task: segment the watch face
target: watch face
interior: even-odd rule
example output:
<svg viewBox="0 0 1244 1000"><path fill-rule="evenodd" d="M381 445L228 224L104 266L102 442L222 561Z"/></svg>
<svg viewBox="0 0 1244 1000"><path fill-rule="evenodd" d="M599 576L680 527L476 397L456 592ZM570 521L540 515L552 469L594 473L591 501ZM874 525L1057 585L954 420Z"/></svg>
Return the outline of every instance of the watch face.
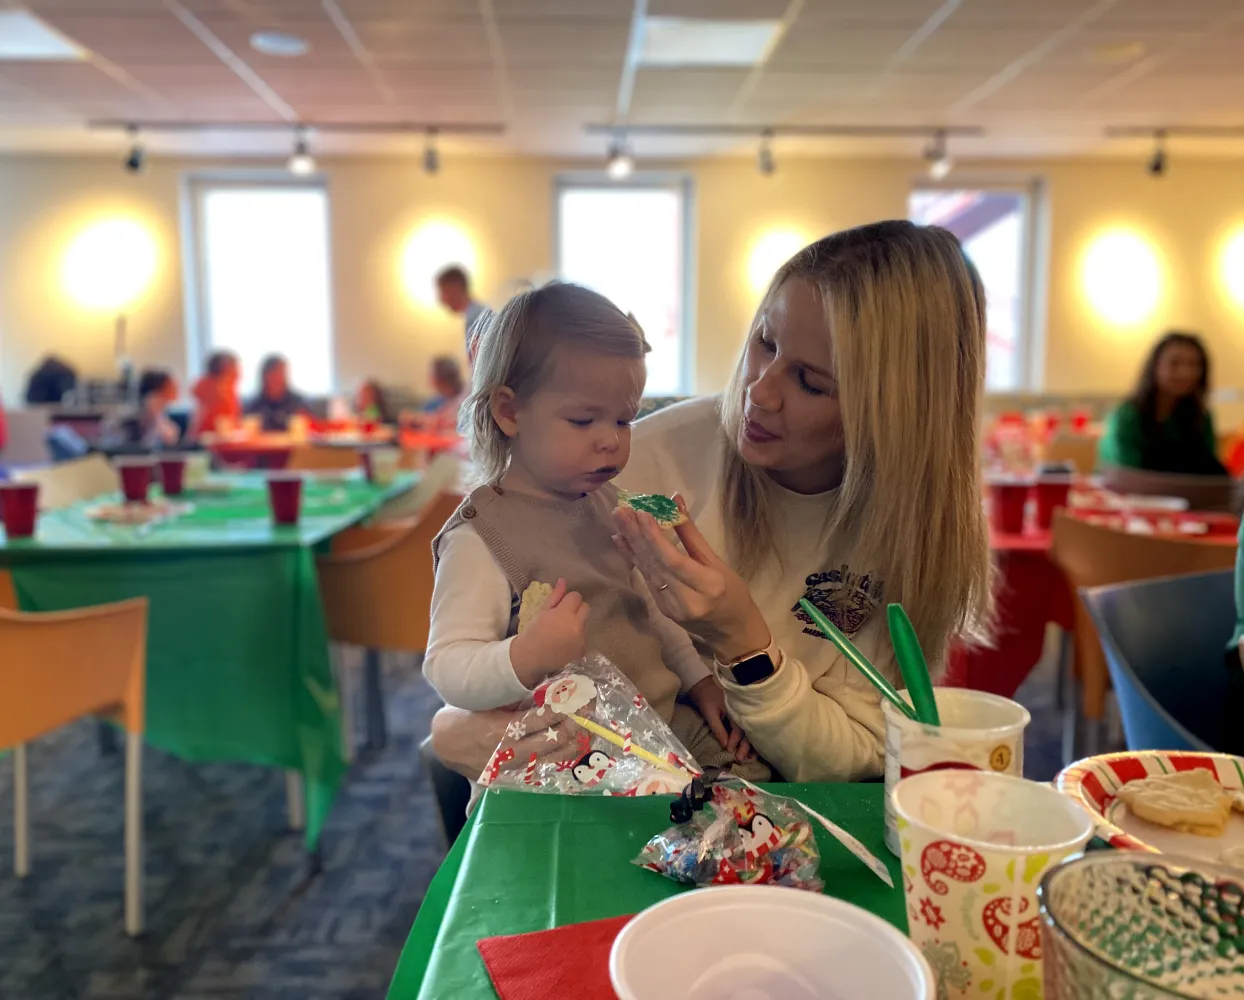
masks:
<svg viewBox="0 0 1244 1000"><path fill-rule="evenodd" d="M731 667L736 684L745 685L756 683L772 675L775 671L774 663L766 653L760 653L745 660Z"/></svg>

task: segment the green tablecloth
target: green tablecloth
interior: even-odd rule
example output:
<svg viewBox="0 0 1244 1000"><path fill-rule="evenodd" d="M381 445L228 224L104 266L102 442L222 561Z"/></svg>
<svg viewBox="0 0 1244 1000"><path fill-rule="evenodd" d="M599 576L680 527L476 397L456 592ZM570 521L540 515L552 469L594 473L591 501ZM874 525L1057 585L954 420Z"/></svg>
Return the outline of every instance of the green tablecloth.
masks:
<svg viewBox="0 0 1244 1000"><path fill-rule="evenodd" d="M687 888L629 863L650 837L669 825L669 799L539 795L533 793L489 791L431 883L397 967L388 995L389 1000L489 1000L495 996L475 944L481 938L536 930L635 912ZM827 893L857 904L907 931L899 863L883 844L883 786L879 784L794 784L771 787L798 798L847 829L887 864L897 887L889 888L822 830L817 832Z"/></svg>
<svg viewBox="0 0 1244 1000"><path fill-rule="evenodd" d="M93 522L84 514L90 503L40 515L36 539L0 543L0 568L10 568L21 609L29 611L62 610L142 596L150 601L147 665L146 740L154 745L190 760L240 760L300 771L305 779L308 846L314 847L345 768L339 732L340 708L318 588L313 547L374 512L385 501L408 490L416 479L407 475L383 489L360 480L306 482L301 523L296 527L272 527L263 477L238 476L228 494L188 495L195 509L147 530Z"/></svg>

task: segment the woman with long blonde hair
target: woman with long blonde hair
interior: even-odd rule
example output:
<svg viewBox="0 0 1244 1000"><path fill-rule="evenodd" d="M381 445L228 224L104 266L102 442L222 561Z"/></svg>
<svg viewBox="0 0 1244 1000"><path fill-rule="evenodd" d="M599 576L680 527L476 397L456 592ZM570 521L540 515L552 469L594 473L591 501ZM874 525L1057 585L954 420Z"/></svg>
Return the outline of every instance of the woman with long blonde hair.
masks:
<svg viewBox="0 0 1244 1000"><path fill-rule="evenodd" d="M883 768L884 726L877 693L817 630L797 603L805 596L842 629L891 680L898 677L885 620L885 604L898 601L908 610L932 668L939 671L952 638L984 639L990 615L989 556L979 480L978 419L985 367L985 301L980 279L951 232L892 220L836 233L804 248L780 268L765 294L728 390L720 397L693 400L662 411L638 424L623 485L636 491L676 493L691 521L677 529L683 548L673 545L648 515L618 511L619 544L641 570L662 611L698 637L724 692L724 708L761 754L789 780L849 780L879 776Z"/></svg>

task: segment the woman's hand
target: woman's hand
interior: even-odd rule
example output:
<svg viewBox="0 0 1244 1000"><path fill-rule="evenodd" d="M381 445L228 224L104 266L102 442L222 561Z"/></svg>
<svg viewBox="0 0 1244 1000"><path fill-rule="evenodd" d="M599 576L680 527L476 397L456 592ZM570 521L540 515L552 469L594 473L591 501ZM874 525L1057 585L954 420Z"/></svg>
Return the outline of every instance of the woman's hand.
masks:
<svg viewBox="0 0 1244 1000"><path fill-rule="evenodd" d="M674 529L686 551L682 552L666 537L652 515L620 506L614 513L618 533L613 540L642 573L661 612L704 640L721 663L767 648L771 640L770 632L743 579L716 554L690 519ZM686 514L685 502L675 495L679 510Z"/></svg>
<svg viewBox="0 0 1244 1000"><path fill-rule="evenodd" d="M741 728L728 717L724 693L714 677L710 675L702 679L689 689L687 694L721 745L735 756L736 761L743 762L753 758L750 745Z"/></svg>

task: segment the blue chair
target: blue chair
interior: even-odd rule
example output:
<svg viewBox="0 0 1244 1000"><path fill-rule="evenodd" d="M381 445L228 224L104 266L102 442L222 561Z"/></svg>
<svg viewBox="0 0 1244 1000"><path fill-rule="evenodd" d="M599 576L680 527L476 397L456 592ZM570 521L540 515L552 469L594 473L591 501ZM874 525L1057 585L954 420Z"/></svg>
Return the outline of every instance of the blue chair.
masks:
<svg viewBox="0 0 1244 1000"><path fill-rule="evenodd" d="M1232 672L1226 668L1225 651L1236 621L1233 572L1226 571L1165 578L1080 590L1081 595L1100 637L1122 717L1128 749L1226 750L1240 738L1227 730L1229 705L1237 695L1232 689ZM1241 729L1238 719L1232 728Z"/></svg>

